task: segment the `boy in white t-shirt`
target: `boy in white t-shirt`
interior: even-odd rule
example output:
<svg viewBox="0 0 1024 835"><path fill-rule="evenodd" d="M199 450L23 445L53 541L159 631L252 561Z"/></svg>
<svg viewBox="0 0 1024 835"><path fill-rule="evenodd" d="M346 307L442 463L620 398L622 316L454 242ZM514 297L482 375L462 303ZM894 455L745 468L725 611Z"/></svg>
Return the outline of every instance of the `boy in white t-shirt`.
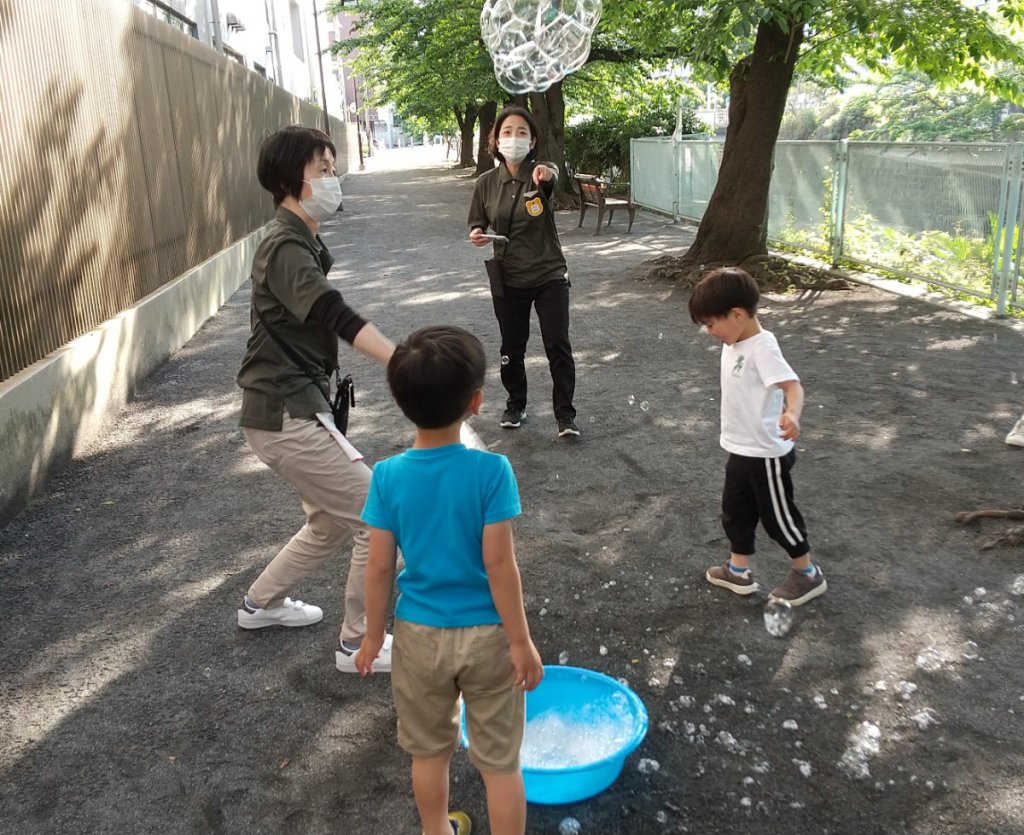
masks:
<svg viewBox="0 0 1024 835"><path fill-rule="evenodd" d="M762 329L756 315L760 292L754 279L742 269L729 267L712 270L701 278L688 302L691 319L724 344L721 357L721 446L729 453L722 499L722 522L732 550L726 563L709 568L706 573L707 582L744 596L759 591L748 563L755 550L755 530L759 520L767 533L786 550L791 559L791 569L785 581L769 594L796 607L826 592L827 584L822 571L812 561L804 521L794 502L791 470L795 462L794 441L798 438L805 393L796 374L784 358L773 334Z"/></svg>

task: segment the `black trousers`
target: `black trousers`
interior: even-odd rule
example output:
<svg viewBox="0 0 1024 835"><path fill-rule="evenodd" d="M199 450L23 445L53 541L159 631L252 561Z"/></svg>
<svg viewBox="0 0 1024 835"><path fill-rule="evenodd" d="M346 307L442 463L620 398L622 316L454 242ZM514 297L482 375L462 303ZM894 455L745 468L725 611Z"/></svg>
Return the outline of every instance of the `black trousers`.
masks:
<svg viewBox="0 0 1024 835"><path fill-rule="evenodd" d="M733 553L740 555L749 555L755 553L755 530L759 520L768 535L782 546L793 559L801 557L810 551L803 518L793 500L793 486L790 473L796 459L795 448L781 458L757 458L730 454L726 464L726 475L722 498L722 523Z"/></svg>
<svg viewBox="0 0 1024 835"><path fill-rule="evenodd" d="M567 281L557 280L536 288L513 288L506 285L503 297L492 297L495 312L501 335L501 356L500 377L508 394L507 408L525 409L527 402L527 382L525 370L525 353L529 336L531 309L536 309L552 381L552 398L555 417L574 419L576 415L573 400L575 385L575 366L568 334L569 320L569 286Z"/></svg>

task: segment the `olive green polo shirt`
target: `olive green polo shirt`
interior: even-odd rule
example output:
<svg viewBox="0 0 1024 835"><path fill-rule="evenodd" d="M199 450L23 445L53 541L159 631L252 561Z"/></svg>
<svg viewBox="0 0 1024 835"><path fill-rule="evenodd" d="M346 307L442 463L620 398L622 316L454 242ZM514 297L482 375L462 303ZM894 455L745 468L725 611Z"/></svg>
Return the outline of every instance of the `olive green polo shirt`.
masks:
<svg viewBox="0 0 1024 835"><path fill-rule="evenodd" d="M540 286L555 280L567 280L567 266L560 244L554 218L553 204L554 180L542 183L536 195L527 198L525 194L539 188L533 183L532 173L538 162L522 164L514 177L504 163L480 176L477 180L468 217L469 227L489 228L509 238L509 243L494 242L494 255L503 260L506 284L511 287L525 288ZM509 230L510 209L512 218Z"/></svg>
<svg viewBox="0 0 1024 835"><path fill-rule="evenodd" d="M336 368L339 338L331 329L316 321L306 321L315 300L334 289L325 277L334 261L321 239L293 212L280 206L255 254L252 267L251 333L236 382L243 390L240 426L275 431L281 431L284 408L292 418L312 417L318 412L331 411L324 390L329 390L329 373ZM286 355L265 329L257 314L261 312L277 334L303 361L304 365L323 374L323 391Z"/></svg>

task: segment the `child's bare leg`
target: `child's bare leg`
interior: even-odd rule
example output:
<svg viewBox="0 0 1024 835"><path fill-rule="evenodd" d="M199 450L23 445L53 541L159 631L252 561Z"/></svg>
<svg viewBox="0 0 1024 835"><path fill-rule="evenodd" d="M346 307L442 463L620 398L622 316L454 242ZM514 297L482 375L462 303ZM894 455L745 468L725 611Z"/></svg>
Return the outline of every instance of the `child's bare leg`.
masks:
<svg viewBox="0 0 1024 835"><path fill-rule="evenodd" d="M750 555L742 555L734 553L730 553L730 562L734 568L742 570L749 568L749 563Z"/></svg>
<svg viewBox="0 0 1024 835"><path fill-rule="evenodd" d="M526 826L526 801L521 772L517 770L507 773L480 772L485 784L491 835L524 835Z"/></svg>
<svg viewBox="0 0 1024 835"><path fill-rule="evenodd" d="M800 571L806 571L811 565L812 561L810 552L801 557L792 559L791 560L791 568Z"/></svg>
<svg viewBox="0 0 1024 835"><path fill-rule="evenodd" d="M413 757L412 768L412 778L415 800L425 835L451 835L452 830L448 820L449 785L449 765L452 751L435 757Z"/></svg>

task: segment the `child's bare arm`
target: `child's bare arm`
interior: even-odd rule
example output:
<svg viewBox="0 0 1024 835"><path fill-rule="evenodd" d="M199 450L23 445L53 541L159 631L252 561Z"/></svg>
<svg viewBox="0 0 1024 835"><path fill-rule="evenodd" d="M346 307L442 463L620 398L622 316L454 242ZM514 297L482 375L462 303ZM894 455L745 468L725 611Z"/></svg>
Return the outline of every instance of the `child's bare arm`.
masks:
<svg viewBox="0 0 1024 835"><path fill-rule="evenodd" d="M364 676L372 671L372 663L379 653L385 638L386 621L394 579L397 551L394 536L389 530L370 527L369 553L365 577L365 601L367 616L367 631L354 660L356 668Z"/></svg>
<svg viewBox="0 0 1024 835"><path fill-rule="evenodd" d="M515 558L511 522L507 520L485 526L483 532L483 559L493 600L509 640L511 655L516 677L515 683L518 688L528 691L534 689L543 677L543 665L531 638L524 608L520 575Z"/></svg>
<svg viewBox="0 0 1024 835"><path fill-rule="evenodd" d="M800 420L804 404L804 391L802 385L796 380L788 380L777 384L784 394L785 398L785 408L780 418L779 425L782 437L787 440L797 440L800 435Z"/></svg>

